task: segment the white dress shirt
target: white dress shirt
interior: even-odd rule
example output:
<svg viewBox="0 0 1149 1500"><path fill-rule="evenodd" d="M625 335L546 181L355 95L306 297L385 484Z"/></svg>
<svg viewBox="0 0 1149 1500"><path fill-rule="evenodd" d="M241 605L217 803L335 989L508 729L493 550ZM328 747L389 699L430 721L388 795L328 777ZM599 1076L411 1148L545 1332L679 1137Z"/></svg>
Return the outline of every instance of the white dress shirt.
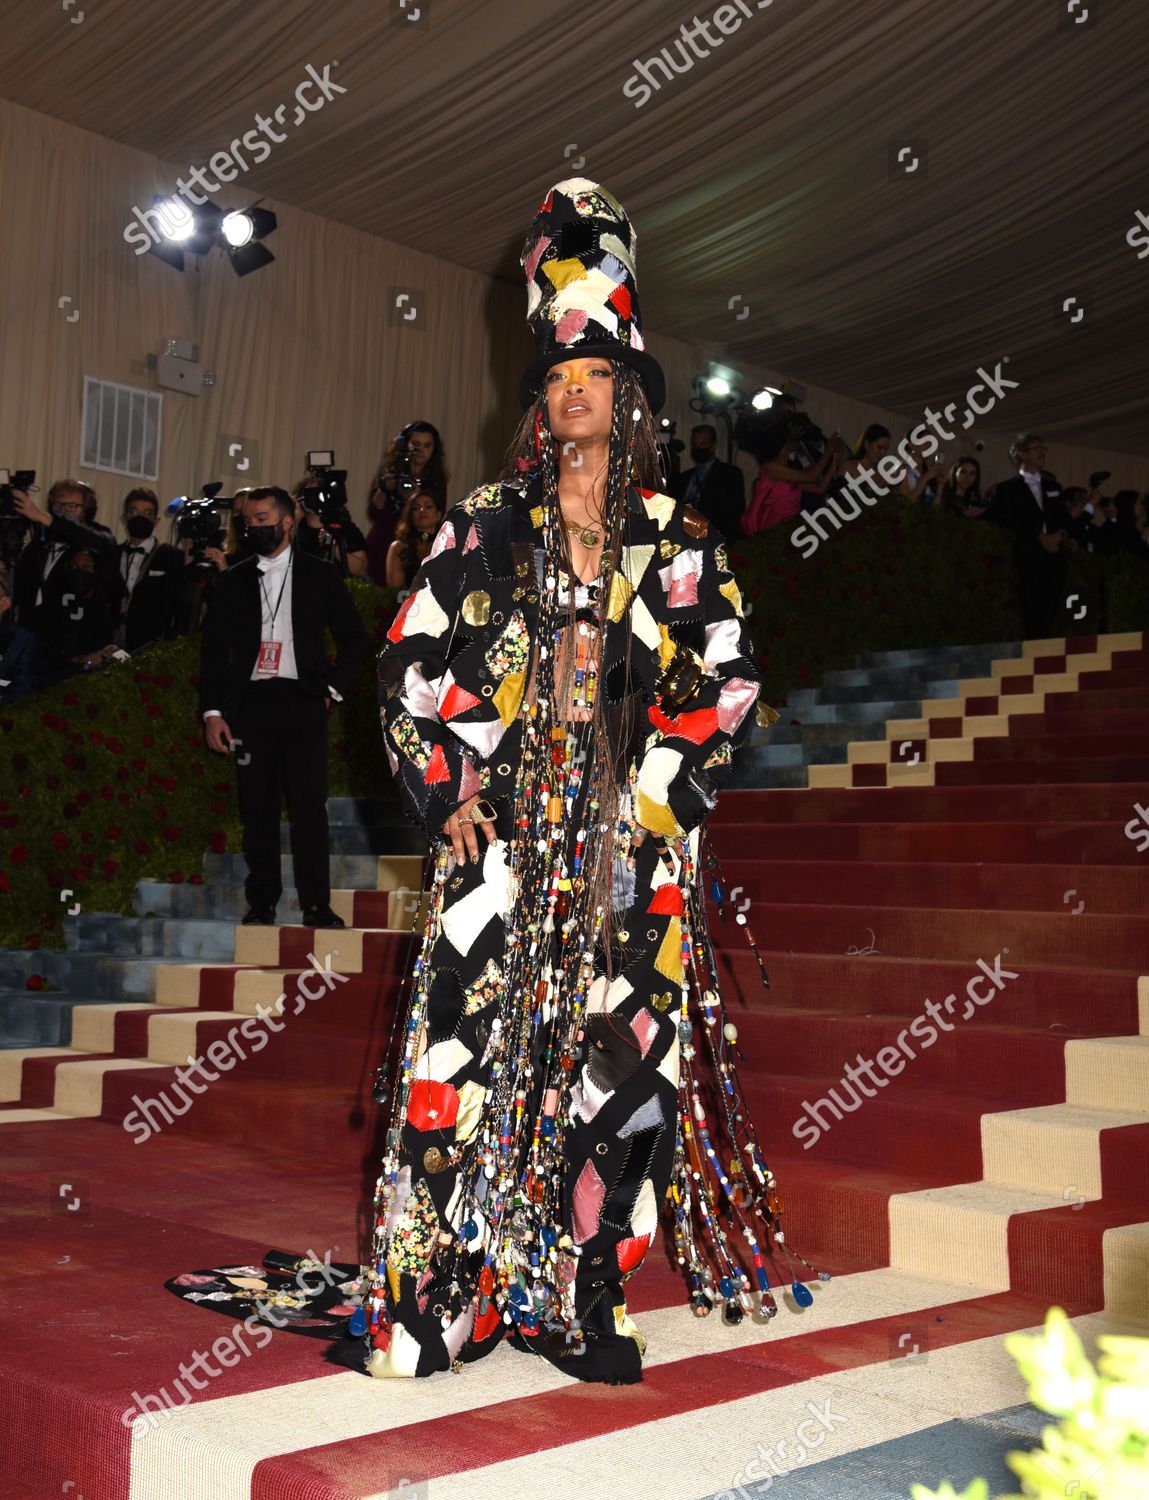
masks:
<svg viewBox="0 0 1149 1500"><path fill-rule="evenodd" d="M128 594L131 595L143 572L146 563L158 544L157 539L153 535L139 542L129 537L125 550L121 554L121 574ZM140 552L129 552L126 548L140 548Z"/></svg>
<svg viewBox="0 0 1149 1500"><path fill-rule="evenodd" d="M261 641L277 641L283 643L276 677L299 680L294 650L292 620L292 565L294 557L293 548L287 547L277 558L257 558L261 596ZM270 674L260 673L253 667L250 680L266 680Z"/></svg>

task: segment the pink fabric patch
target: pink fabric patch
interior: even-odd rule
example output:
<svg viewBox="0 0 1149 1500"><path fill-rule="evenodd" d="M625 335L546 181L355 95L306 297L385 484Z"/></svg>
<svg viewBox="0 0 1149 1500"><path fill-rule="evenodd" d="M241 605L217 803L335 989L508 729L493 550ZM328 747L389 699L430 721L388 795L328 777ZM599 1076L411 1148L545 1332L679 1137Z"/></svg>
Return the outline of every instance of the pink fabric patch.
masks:
<svg viewBox="0 0 1149 1500"><path fill-rule="evenodd" d="M555 329L556 342L564 346L574 341L578 334L586 327L588 320L588 314L584 309L572 308L567 311L557 323Z"/></svg>
<svg viewBox="0 0 1149 1500"><path fill-rule="evenodd" d="M215 1284L217 1276L192 1273L186 1273L174 1279L173 1284L179 1286L198 1286Z"/></svg>
<svg viewBox="0 0 1149 1500"><path fill-rule="evenodd" d="M759 695L759 685L742 678L731 678L722 688L717 703L718 726L723 733L731 734L737 729Z"/></svg>
<svg viewBox="0 0 1149 1500"><path fill-rule="evenodd" d="M464 555L479 546L479 541L476 528L472 522L463 549Z"/></svg>
<svg viewBox="0 0 1149 1500"><path fill-rule="evenodd" d="M462 767L460 781L460 801L464 802L478 794L481 789L480 779L471 762L464 756L462 760Z"/></svg>
<svg viewBox="0 0 1149 1500"><path fill-rule="evenodd" d="M582 1244L598 1231L605 1194L605 1185L589 1159L584 1165L574 1189L572 1201L572 1212L575 1243Z"/></svg>
<svg viewBox="0 0 1149 1500"><path fill-rule="evenodd" d="M434 559L445 551L455 547L456 541L454 530L450 524L442 524L435 537L428 555L428 560Z"/></svg>
<svg viewBox="0 0 1149 1500"><path fill-rule="evenodd" d="M642 1056L644 1060L658 1032L658 1023L649 1010L643 1007L630 1022L631 1027L639 1041Z"/></svg>
<svg viewBox="0 0 1149 1500"><path fill-rule="evenodd" d="M697 549L687 549L677 555L667 567L659 570L659 578L667 594L667 600L669 608L678 608L697 604L699 600L698 589L698 580L702 570L702 555Z"/></svg>
<svg viewBox="0 0 1149 1500"><path fill-rule="evenodd" d="M552 242L550 237L543 236L536 244L523 263L523 267L526 279L529 281L534 279L538 264L542 255Z"/></svg>

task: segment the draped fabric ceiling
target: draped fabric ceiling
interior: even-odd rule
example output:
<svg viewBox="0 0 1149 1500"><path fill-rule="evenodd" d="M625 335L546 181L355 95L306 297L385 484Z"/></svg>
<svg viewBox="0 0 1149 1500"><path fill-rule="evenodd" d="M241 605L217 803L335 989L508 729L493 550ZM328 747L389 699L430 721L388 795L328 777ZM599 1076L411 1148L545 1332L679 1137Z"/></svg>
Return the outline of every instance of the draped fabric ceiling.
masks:
<svg viewBox="0 0 1149 1500"><path fill-rule="evenodd" d="M643 321L656 337L679 340L678 376L703 352L722 354L744 371L771 372L912 421L955 400L998 359L1016 383L986 422L1000 433L1028 426L1081 452L1146 455L1145 308L1149 270L1127 239L1146 198L1144 111L1135 104L1149 62L1149 13L1134 0L771 0L693 9L659 0L567 5L455 0L277 0L75 0L69 10L25 2L6 12L0 96L156 159L153 191L223 150L285 102L280 143L214 199L233 207L265 197L281 211L276 264L219 293L234 304L270 295L261 278L301 276L286 205L422 254L384 288L369 316L383 318L385 295L443 261L439 375L460 389L502 360L501 393L526 348L521 329L505 333L500 355L450 340L455 298L487 303L486 330L524 307L516 253L535 204L550 183L577 170L608 183L637 222ZM297 316L355 275L355 260L311 269L297 292ZM309 65L344 90L293 125L294 92ZM705 24L690 70L666 80L655 58L665 46L681 69L676 38L697 19ZM473 414L472 444L492 422L505 441L510 421L489 404ZM35 223L15 223L6 202L4 234L25 241L38 233ZM148 275L173 282L164 296L178 298L176 274L145 256ZM660 84L640 107L636 61ZM1130 458L1126 482L1146 482L1144 463ZM68 152L57 149L41 170L66 170ZM87 229L82 214L68 222L80 249ZM141 271L126 248L119 281ZM131 203L116 202L108 222L125 223ZM474 275L510 282L505 295ZM245 378L261 376L257 346ZM177 331L170 318L148 338ZM37 118L9 111L10 126ZM115 232L102 253L119 255Z"/></svg>

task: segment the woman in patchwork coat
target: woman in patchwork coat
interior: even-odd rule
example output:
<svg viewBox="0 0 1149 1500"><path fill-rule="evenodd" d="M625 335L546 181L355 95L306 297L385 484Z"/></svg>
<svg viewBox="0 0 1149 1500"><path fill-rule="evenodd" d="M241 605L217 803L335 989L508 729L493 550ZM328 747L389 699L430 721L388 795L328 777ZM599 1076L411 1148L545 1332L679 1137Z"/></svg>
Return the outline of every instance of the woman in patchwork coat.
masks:
<svg viewBox="0 0 1149 1500"><path fill-rule="evenodd" d="M749 1310L754 1287L772 1312L764 1267L778 1204L739 1097L705 929L697 871L699 828L753 719L760 683L723 541L701 515L660 492L652 414L664 401L663 372L642 346L634 272L635 233L620 205L601 185L577 178L557 184L538 209L522 254L537 352L523 379L524 418L502 481L476 490L450 511L379 658L381 716L387 753L407 804L438 851L426 930L393 1062L393 1114L377 1190L373 1259L366 1287L366 1367L372 1375L425 1375L481 1357L504 1338L583 1380L639 1381L644 1340L625 1309L624 1284L647 1255L669 1189L676 1250L699 1314L721 1301L733 1321ZM748 1248L740 1264L732 1247L739 1230ZM713 1089L699 1075L704 1059L713 1066Z"/></svg>

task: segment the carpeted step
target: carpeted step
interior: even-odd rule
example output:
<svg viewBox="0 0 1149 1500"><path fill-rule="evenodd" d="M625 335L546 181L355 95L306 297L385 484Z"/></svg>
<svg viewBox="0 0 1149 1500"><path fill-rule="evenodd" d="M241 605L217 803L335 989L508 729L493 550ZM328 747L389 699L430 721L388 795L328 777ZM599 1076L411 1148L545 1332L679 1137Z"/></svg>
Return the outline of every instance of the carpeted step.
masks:
<svg viewBox="0 0 1149 1500"><path fill-rule="evenodd" d="M952 862L1080 863L1110 865L1137 865L1137 850L1121 831L1135 800L1130 797L1121 823L1114 819L1046 824L1038 820L977 822L897 822L829 820L821 822L777 821L716 822L708 834L721 861L743 857L747 848L760 848L765 856L786 860ZM1062 806L1094 788L1063 788ZM885 789L876 795L901 796L900 789ZM1020 800L1032 787L1009 792ZM1144 790L1137 788L1140 801L1149 803ZM988 797L1000 789L977 789Z"/></svg>
<svg viewBox="0 0 1149 1500"><path fill-rule="evenodd" d="M1051 822L1124 821L1132 799L1149 797L1149 781L1119 786L1071 787L1064 794L1055 786L1021 789L942 789L918 786L864 789L812 789L802 793L782 791L737 791L720 798L708 821L715 831L735 824L873 822Z"/></svg>
<svg viewBox="0 0 1149 1500"><path fill-rule="evenodd" d="M1144 782L1149 771L1149 756L1061 760L1006 758L969 762L942 762L936 766L934 783L939 789L962 786L1011 786L1056 784L1068 788L1120 782Z"/></svg>
<svg viewBox="0 0 1149 1500"><path fill-rule="evenodd" d="M1063 912L1076 906L1079 891L1088 890L1088 911L1142 916L1149 908L1149 870L1133 865L1112 866L1071 864L961 863L777 859L765 857L723 860L722 869L730 904L737 907L745 898L764 903L787 901L851 904L862 889L870 902L893 906L991 907L997 910Z"/></svg>
<svg viewBox="0 0 1149 1500"><path fill-rule="evenodd" d="M779 902L758 908L753 925L756 940L769 946L779 946L782 935L790 952L846 953L852 945L861 946L858 936L872 930L879 950L888 956L994 962L995 955L1004 955L1001 967L1010 971L1030 966L1126 971L1134 975L1149 971L1149 917L1084 913L1075 920L1064 905L1059 913L981 909L914 908L874 905L833 906ZM737 925L714 923L713 937L716 947L741 947L745 940Z"/></svg>
<svg viewBox="0 0 1149 1500"><path fill-rule="evenodd" d="M942 1006L950 993L962 998L954 1007L954 1029L963 1024L967 982L979 971L969 962L895 958L881 953L851 955L807 954L762 950L761 956L772 985L764 1000L756 961L748 947L729 946L717 951L719 982L727 1006L736 1021L749 1010L767 1009L774 1004L790 1009L849 1014L914 1017L922 1013L927 998ZM1052 1030L1060 1035L1136 1035L1140 1028L1137 975L1126 972L1044 967L1030 963L999 991L989 1006L974 1011L980 1023ZM861 931L856 941L865 946L871 934Z"/></svg>

